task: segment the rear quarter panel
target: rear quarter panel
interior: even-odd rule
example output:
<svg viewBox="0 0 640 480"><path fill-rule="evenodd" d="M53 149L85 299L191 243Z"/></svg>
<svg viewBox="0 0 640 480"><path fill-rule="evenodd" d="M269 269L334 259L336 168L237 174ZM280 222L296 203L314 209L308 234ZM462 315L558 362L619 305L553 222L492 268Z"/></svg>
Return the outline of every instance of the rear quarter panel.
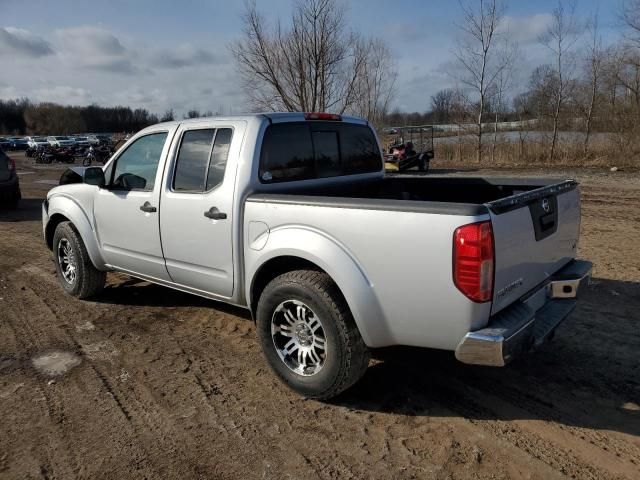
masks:
<svg viewBox="0 0 640 480"><path fill-rule="evenodd" d="M405 212L273 203L248 199L245 207L244 230L262 238L245 238L245 257L247 289L253 275L265 261L282 252L289 255L299 252L300 256L316 263L332 276L344 294L365 341L369 346L408 345L453 350L464 335L470 330L483 327L489 317L490 303L473 303L459 292L452 282L452 232L460 225L486 220L487 216L469 216ZM249 228L250 222L262 222L263 228Z"/></svg>

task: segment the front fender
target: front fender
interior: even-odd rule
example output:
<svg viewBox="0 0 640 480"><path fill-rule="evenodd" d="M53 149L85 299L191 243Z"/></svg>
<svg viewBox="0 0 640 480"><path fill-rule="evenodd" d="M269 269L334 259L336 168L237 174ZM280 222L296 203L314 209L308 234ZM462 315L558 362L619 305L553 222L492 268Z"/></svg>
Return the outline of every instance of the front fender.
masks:
<svg viewBox="0 0 640 480"><path fill-rule="evenodd" d="M106 263L100 251L96 233L93 223L92 208L85 206L74 196L69 195L65 193L55 193L49 197L48 202L47 223L57 214L64 216L72 223L81 236L93 265L98 269L103 270ZM47 226L45 223L45 231Z"/></svg>
<svg viewBox="0 0 640 480"><path fill-rule="evenodd" d="M305 226L283 226L270 231L267 242L259 251L248 246L247 250L245 291L251 296L253 280L263 265L274 258L286 256L298 257L313 263L324 270L334 281L340 289L346 300L365 344L372 348L393 344L394 342L376 295L375 288L368 279L366 273L353 254L337 241L325 233ZM249 304L252 305L253 299L249 298Z"/></svg>

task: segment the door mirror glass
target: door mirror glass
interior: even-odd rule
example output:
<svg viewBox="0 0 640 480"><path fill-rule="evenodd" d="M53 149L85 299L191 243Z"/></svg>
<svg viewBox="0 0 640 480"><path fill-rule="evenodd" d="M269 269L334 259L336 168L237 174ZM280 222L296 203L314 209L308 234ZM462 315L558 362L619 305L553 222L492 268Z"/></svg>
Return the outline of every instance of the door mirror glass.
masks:
<svg viewBox="0 0 640 480"><path fill-rule="evenodd" d="M95 185L101 188L105 187L105 178L103 169L99 167L89 167L84 170L83 175L83 183L91 185Z"/></svg>

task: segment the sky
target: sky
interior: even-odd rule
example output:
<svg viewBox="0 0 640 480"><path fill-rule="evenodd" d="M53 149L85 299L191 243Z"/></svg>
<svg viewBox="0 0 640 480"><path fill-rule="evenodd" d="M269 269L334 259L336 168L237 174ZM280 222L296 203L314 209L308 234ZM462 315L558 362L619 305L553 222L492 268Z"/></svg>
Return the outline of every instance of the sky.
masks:
<svg viewBox="0 0 640 480"><path fill-rule="evenodd" d="M242 35L242 0L192 0L0 0L0 99L27 97L33 100L76 105L98 104L140 107L159 114L171 108L179 115L191 109L228 113L246 112L249 107L228 46ZM344 0L348 7L345 17L347 27L362 34L384 38L393 53L397 72L396 92L390 106L405 111L424 111L429 108L431 95L444 88L455 87L458 80L451 74L461 15L458 1L452 0ZM533 67L550 60L550 54L537 40L551 20L551 12L558 1L544 0L510 0L504 25L520 46L515 72L516 85L524 85ZM583 18L598 13L604 43L615 41L619 35L619 0L576 0L576 13ZM269 19L288 18L293 0L256 0L258 8Z"/></svg>

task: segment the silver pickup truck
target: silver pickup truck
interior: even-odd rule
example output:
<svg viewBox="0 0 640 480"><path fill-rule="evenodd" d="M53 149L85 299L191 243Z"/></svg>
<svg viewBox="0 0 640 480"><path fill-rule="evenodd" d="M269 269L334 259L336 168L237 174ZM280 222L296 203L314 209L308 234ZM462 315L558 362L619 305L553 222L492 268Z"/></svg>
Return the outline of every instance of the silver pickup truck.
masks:
<svg viewBox="0 0 640 480"><path fill-rule="evenodd" d="M80 298L94 296L104 287L106 271L120 271L158 284L249 309L256 322L259 341L269 365L286 384L306 397L329 399L355 383L367 370L370 348L405 345L451 350L464 363L501 366L550 337L559 323L571 312L592 268L590 262L575 260L580 224L580 196L575 180L385 176L378 138L365 120L328 114L276 113L201 119L157 124L136 134L102 167L70 169L48 194L42 209L45 242L53 252L59 280L65 292Z"/></svg>

